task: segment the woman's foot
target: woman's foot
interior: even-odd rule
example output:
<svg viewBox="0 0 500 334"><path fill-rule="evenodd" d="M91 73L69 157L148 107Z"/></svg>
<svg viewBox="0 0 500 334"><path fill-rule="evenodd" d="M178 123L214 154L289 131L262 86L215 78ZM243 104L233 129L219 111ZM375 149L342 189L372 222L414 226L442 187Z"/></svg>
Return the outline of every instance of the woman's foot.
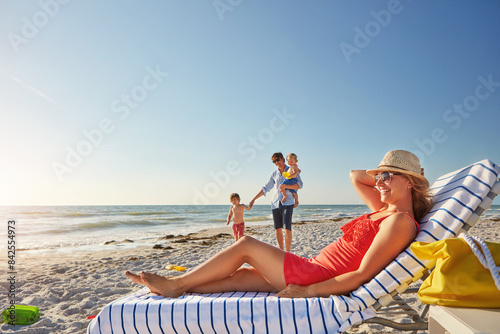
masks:
<svg viewBox="0 0 500 334"><path fill-rule="evenodd" d="M130 271L126 271L124 275L135 283L141 284L144 285L140 276L132 273Z"/></svg>
<svg viewBox="0 0 500 334"><path fill-rule="evenodd" d="M165 297L176 298L183 294L184 291L180 290L177 286L177 280L174 278L169 278L158 275L153 273L142 272L139 276L128 271L124 274L135 283L144 285L149 288L152 293Z"/></svg>
<svg viewBox="0 0 500 334"><path fill-rule="evenodd" d="M138 284L145 285L145 282L143 281L141 276L133 273L129 271L125 271L125 276L131 280L133 282ZM155 294L160 295L159 293L150 289L151 292Z"/></svg>

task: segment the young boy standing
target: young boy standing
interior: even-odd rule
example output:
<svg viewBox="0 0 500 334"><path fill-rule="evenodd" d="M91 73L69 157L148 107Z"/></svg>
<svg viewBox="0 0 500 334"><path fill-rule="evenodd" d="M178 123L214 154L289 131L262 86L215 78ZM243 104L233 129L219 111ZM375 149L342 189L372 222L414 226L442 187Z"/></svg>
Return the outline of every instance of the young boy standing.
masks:
<svg viewBox="0 0 500 334"><path fill-rule="evenodd" d="M240 196L236 193L230 194L230 202L234 205L230 209L227 220L227 225L229 225L232 218L233 218L233 228L232 226L234 236L237 242L244 234L244 227L245 227L243 218L244 210L250 210L251 208L243 204L240 204Z"/></svg>

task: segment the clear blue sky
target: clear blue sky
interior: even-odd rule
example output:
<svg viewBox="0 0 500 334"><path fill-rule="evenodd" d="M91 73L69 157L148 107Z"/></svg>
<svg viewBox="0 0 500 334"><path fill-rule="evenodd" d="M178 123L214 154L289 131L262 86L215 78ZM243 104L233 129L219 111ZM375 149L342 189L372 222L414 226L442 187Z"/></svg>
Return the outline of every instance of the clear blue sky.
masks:
<svg viewBox="0 0 500 334"><path fill-rule="evenodd" d="M431 183L440 175L486 158L500 164L500 61L500 3L496 1L262 1L254 0L82 1L53 0L1 2L0 6L0 153L0 203L4 205L143 204L229 204L228 194L238 192L247 204L267 180L274 169L269 157L276 151L297 153L305 186L300 192L301 204L360 204L348 178L349 170L376 167L388 149L406 149L419 154ZM268 204L270 199L262 198L256 204Z"/></svg>

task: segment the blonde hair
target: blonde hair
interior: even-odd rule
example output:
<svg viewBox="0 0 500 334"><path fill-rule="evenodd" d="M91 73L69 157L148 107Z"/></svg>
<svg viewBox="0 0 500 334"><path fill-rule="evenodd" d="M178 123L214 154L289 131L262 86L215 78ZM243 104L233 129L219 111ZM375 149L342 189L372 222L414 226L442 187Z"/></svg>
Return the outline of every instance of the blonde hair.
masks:
<svg viewBox="0 0 500 334"><path fill-rule="evenodd" d="M287 158L292 158L296 161L298 162L298 158L296 154L292 153L289 153L287 156Z"/></svg>
<svg viewBox="0 0 500 334"><path fill-rule="evenodd" d="M411 189L412 201L412 205L414 217L417 222L418 222L430 211L433 206L433 196L431 192L428 184L419 178L406 174L402 174L408 177L412 186Z"/></svg>
<svg viewBox="0 0 500 334"><path fill-rule="evenodd" d="M239 194L235 193L232 193L230 196L230 200L231 202L233 198L238 198L236 199L240 200L240 198Z"/></svg>

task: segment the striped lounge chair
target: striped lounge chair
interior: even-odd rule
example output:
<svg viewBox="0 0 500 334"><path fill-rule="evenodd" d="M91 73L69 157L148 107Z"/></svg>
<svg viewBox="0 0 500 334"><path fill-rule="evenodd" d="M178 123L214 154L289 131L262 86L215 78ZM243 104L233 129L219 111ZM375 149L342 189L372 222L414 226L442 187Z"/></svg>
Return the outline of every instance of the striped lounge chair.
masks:
<svg viewBox="0 0 500 334"><path fill-rule="evenodd" d="M165 298L154 295L145 288L108 304L89 325L87 330L87 334L158 333L328 333L343 332L356 323L367 322L398 326L402 329L426 329L427 325L420 315L416 316L415 328L405 324L392 323L377 316L377 310L390 304L414 282L420 279L432 264L420 260L407 248L391 264L372 280L347 296L331 296L327 298L297 298L293 299L279 298L269 293L243 292L234 292L211 294L186 294L176 299ZM421 229L415 241L431 242L445 238L456 237L463 228L476 223L480 214L489 207L494 197L500 190L500 184L497 180L500 168L489 160L484 160L439 178L432 186L435 197L435 204L433 210L421 221Z"/></svg>

